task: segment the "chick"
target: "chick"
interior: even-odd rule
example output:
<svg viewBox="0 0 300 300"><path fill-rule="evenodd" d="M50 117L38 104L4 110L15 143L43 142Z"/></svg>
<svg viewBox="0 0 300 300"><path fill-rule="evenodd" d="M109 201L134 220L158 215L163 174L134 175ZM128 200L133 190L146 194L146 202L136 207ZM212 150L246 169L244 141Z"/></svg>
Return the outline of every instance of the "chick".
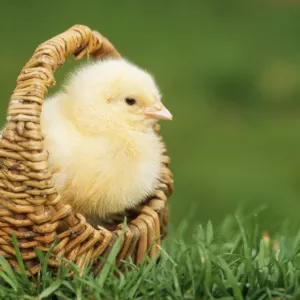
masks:
<svg viewBox="0 0 300 300"><path fill-rule="evenodd" d="M91 220L104 219L115 213L120 213L127 209L134 207L155 191L160 174L161 158L159 140L153 129L153 125L158 119L171 120L172 116L162 103L160 94L156 84L151 75L123 59L109 59L88 64L80 68L70 76L63 90L52 97L46 99L41 117L41 124L44 137L44 146L49 152L49 168L54 174L55 185L65 203L71 204L73 208Z"/></svg>

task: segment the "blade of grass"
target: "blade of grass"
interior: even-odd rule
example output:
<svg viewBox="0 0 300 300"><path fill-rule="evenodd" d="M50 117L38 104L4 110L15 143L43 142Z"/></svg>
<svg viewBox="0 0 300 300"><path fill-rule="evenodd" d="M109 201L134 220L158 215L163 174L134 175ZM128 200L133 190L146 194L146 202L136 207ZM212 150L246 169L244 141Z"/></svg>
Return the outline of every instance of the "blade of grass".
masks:
<svg viewBox="0 0 300 300"><path fill-rule="evenodd" d="M235 299L239 300L243 300L243 297L240 288L236 279L230 268L223 258L220 256L217 257L219 264L223 270L233 290L233 292Z"/></svg>
<svg viewBox="0 0 300 300"><path fill-rule="evenodd" d="M38 299L43 299L48 297L54 294L54 293L62 284L63 280L59 279L55 281L47 288L38 296Z"/></svg>
<svg viewBox="0 0 300 300"><path fill-rule="evenodd" d="M107 259L103 267L103 268L97 278L98 283L99 287L103 288L104 283L109 273L112 269L114 267L115 261L120 249L121 243L121 241L124 235L127 223L126 217L124 221L122 231L120 235L115 242Z"/></svg>

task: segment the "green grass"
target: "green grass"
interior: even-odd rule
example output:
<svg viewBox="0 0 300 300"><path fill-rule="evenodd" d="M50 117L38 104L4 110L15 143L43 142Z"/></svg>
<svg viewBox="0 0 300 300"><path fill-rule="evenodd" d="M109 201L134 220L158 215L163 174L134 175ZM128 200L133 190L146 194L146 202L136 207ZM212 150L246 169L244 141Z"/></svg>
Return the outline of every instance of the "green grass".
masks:
<svg viewBox="0 0 300 300"><path fill-rule="evenodd" d="M87 267L81 277L79 268L70 263L59 270L57 278L53 280L51 272L47 267L48 256L38 252L38 256L42 265L34 286L27 277L24 271L15 275L6 260L0 256L0 265L4 268L0 273L0 299L216 299L297 299L300 295L300 232L293 233L286 225L270 236L259 226L260 222L256 213L249 217L228 216L216 230L210 221L205 227L197 226L190 239L191 232L187 231L187 222L182 222L180 227L175 230L171 230L170 236L163 246L161 258L158 263L146 261L143 265L137 267L129 261L124 262L126 269L125 275L113 267L118 245L113 249L105 264L101 273L95 278ZM72 279L68 279L68 269L74 271L75 275Z"/></svg>

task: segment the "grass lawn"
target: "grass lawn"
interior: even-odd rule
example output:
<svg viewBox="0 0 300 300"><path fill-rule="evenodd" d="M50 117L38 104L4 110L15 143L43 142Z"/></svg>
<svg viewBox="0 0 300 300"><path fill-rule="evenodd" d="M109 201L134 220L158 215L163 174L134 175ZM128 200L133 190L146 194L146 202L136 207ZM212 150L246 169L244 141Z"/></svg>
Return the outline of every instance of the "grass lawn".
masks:
<svg viewBox="0 0 300 300"><path fill-rule="evenodd" d="M300 231L293 233L286 225L272 235L262 230L258 214L253 214L249 217L228 216L216 230L210 221L205 227L197 226L189 242L185 240L190 234L187 230L188 221L181 223L180 227L175 230L171 230L169 237L162 249L162 255L158 263L146 261L140 268L126 261L125 266L127 270L124 275L115 269L114 265L118 244L114 247L100 274L96 277L86 268L82 276L75 266L69 265L61 268L55 281L51 276L51 271L47 269L47 257L39 252L39 259L44 262L34 286L26 276L24 272L14 275L6 260L1 257L0 262L3 269L0 273L0 299L7 299L216 299L297 299L300 295ZM73 279L69 280L67 276L67 269L73 270L75 274ZM24 268L20 261L21 270Z"/></svg>

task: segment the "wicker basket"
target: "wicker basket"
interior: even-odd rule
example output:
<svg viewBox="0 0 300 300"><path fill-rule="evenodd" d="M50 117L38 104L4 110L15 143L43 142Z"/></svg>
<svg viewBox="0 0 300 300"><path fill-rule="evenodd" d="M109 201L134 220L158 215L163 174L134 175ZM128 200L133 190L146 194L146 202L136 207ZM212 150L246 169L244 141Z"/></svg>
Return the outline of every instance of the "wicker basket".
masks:
<svg viewBox="0 0 300 300"><path fill-rule="evenodd" d="M17 238L19 247L29 275L35 275L40 268L35 249L39 248L46 253L56 239L57 243L53 250L49 265L54 268L59 268L63 256L80 267L93 261L96 274L101 268L100 257L107 257L116 239L121 234L124 215L119 217L118 224L109 228L97 229L87 223L84 216L80 214L75 214L70 206L61 203L60 195L55 190L51 174L49 173L47 160L48 154L43 148L43 139L40 126L40 117L43 101L49 87L55 85L54 76L55 70L64 63L66 58L72 55L77 59L91 56L98 60L106 56L121 57L110 42L98 32L92 31L86 26L76 25L65 32L41 44L35 51L32 57L22 70L17 80L17 86L12 95L8 109L7 126L3 129L0 144L0 255L4 256L15 270L19 269L12 240L13 233ZM159 253L160 238L165 236L168 217L166 203L167 199L172 192L172 175L168 168L169 159L166 155L166 147L161 140L161 150L163 161L161 168L161 178L159 188L151 199L145 199L145 203L133 210L127 212L128 220L121 242L121 246L117 258L117 264L120 265L120 260L131 257L137 265L148 255L152 258ZM63 223L65 228L61 233L57 228ZM158 124L154 130L160 131Z"/></svg>

